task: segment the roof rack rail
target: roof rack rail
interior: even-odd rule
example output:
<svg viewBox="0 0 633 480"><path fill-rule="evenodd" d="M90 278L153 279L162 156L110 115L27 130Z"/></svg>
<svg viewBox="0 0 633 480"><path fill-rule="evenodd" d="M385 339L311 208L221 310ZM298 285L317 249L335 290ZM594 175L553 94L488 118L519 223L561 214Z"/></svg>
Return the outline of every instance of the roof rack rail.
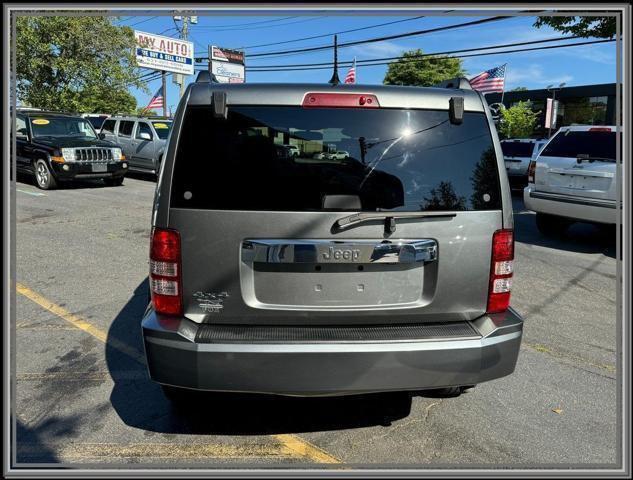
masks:
<svg viewBox="0 0 633 480"><path fill-rule="evenodd" d="M461 89L468 90L472 90L470 83L467 78L463 77L454 77L456 78L446 80L435 85L433 87L444 88Z"/></svg>

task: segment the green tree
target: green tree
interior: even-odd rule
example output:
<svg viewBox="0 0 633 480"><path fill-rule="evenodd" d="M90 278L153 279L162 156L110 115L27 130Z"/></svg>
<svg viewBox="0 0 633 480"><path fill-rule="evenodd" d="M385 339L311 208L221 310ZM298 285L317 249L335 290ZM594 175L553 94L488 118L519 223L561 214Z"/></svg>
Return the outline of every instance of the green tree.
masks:
<svg viewBox="0 0 633 480"><path fill-rule="evenodd" d="M436 187L430 190L428 197L424 197L424 201L420 206L421 210L433 210L437 211L444 210L456 210L460 211L466 209L466 198L463 196L458 196L451 182L449 181L441 181Z"/></svg>
<svg viewBox="0 0 633 480"><path fill-rule="evenodd" d="M577 35L583 37L587 37L610 38L615 36L616 32L616 16L608 17L558 16L554 17L546 16L540 16L534 24L535 27L549 26L563 33Z"/></svg>
<svg viewBox="0 0 633 480"><path fill-rule="evenodd" d="M538 112L532 110L530 101L520 101L511 107L501 110L501 118L497 129L503 138L526 138L531 136L537 123Z"/></svg>
<svg viewBox="0 0 633 480"><path fill-rule="evenodd" d="M158 116L158 114L155 110L149 109L145 107L138 107L136 111L136 114L140 116Z"/></svg>
<svg viewBox="0 0 633 480"><path fill-rule="evenodd" d="M401 55L399 59L389 64L383 83L387 85L432 86L442 81L457 77L464 76L465 72L462 66L462 60L458 58L448 57L424 56L422 50L418 49L405 52Z"/></svg>
<svg viewBox="0 0 633 480"><path fill-rule="evenodd" d="M16 55L17 98L24 104L38 108L76 112L131 113L136 109L136 100L127 89L132 86L148 91L140 80L134 57L135 40L132 28L115 26L110 17L88 16L82 17L60 16L25 16L17 18Z"/></svg>

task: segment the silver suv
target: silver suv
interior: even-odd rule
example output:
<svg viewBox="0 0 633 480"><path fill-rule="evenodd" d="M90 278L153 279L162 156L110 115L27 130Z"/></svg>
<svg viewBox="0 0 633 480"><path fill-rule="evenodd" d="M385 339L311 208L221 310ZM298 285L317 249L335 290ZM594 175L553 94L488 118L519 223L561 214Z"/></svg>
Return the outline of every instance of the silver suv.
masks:
<svg viewBox="0 0 633 480"><path fill-rule="evenodd" d="M457 394L464 388L510 374L515 369L524 321L509 305L514 253L512 201L498 137L485 99L461 80L456 88L428 88L362 85L216 84L200 80L189 86L179 105L156 191L152 221L149 282L152 298L141 324L150 376L174 399L186 389L300 395L337 395L386 391L440 389ZM317 155L331 145L349 155L323 159ZM300 156L282 154L279 145L298 144Z"/></svg>
<svg viewBox="0 0 633 480"><path fill-rule="evenodd" d="M171 119L151 117L134 117L112 116L104 121L100 131L100 138L112 141L120 146L129 164L129 170L145 173L158 174L164 154L172 123Z"/></svg>

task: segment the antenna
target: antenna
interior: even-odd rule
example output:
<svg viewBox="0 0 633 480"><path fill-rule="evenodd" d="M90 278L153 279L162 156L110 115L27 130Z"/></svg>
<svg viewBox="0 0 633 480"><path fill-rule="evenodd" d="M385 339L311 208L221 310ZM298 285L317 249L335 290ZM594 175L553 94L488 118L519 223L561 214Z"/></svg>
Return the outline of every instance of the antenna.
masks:
<svg viewBox="0 0 633 480"><path fill-rule="evenodd" d="M331 85L336 85L340 84L340 81L338 75L338 68L337 47L337 35L334 35L334 71L332 76L328 83L333 84Z"/></svg>

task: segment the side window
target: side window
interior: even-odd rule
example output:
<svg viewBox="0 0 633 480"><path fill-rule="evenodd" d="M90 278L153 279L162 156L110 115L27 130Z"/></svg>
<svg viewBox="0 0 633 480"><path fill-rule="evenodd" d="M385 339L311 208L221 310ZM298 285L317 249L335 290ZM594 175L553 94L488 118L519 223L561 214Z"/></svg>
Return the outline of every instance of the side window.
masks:
<svg viewBox="0 0 633 480"><path fill-rule="evenodd" d="M136 139L152 140L153 136L151 128L147 123L143 122L139 122L137 127L136 134ZM142 136L143 133L149 135L149 138Z"/></svg>
<svg viewBox="0 0 633 480"><path fill-rule="evenodd" d="M28 137L28 132L25 118L17 115L16 120L16 137L22 139L27 139Z"/></svg>
<svg viewBox="0 0 633 480"><path fill-rule="evenodd" d="M114 129L116 122L116 120L106 120L103 125L101 130L102 131L100 132L113 134L114 133Z"/></svg>
<svg viewBox="0 0 633 480"><path fill-rule="evenodd" d="M131 121L120 121L119 125L118 134L119 136L124 137L130 137L132 133L133 127L135 122Z"/></svg>

